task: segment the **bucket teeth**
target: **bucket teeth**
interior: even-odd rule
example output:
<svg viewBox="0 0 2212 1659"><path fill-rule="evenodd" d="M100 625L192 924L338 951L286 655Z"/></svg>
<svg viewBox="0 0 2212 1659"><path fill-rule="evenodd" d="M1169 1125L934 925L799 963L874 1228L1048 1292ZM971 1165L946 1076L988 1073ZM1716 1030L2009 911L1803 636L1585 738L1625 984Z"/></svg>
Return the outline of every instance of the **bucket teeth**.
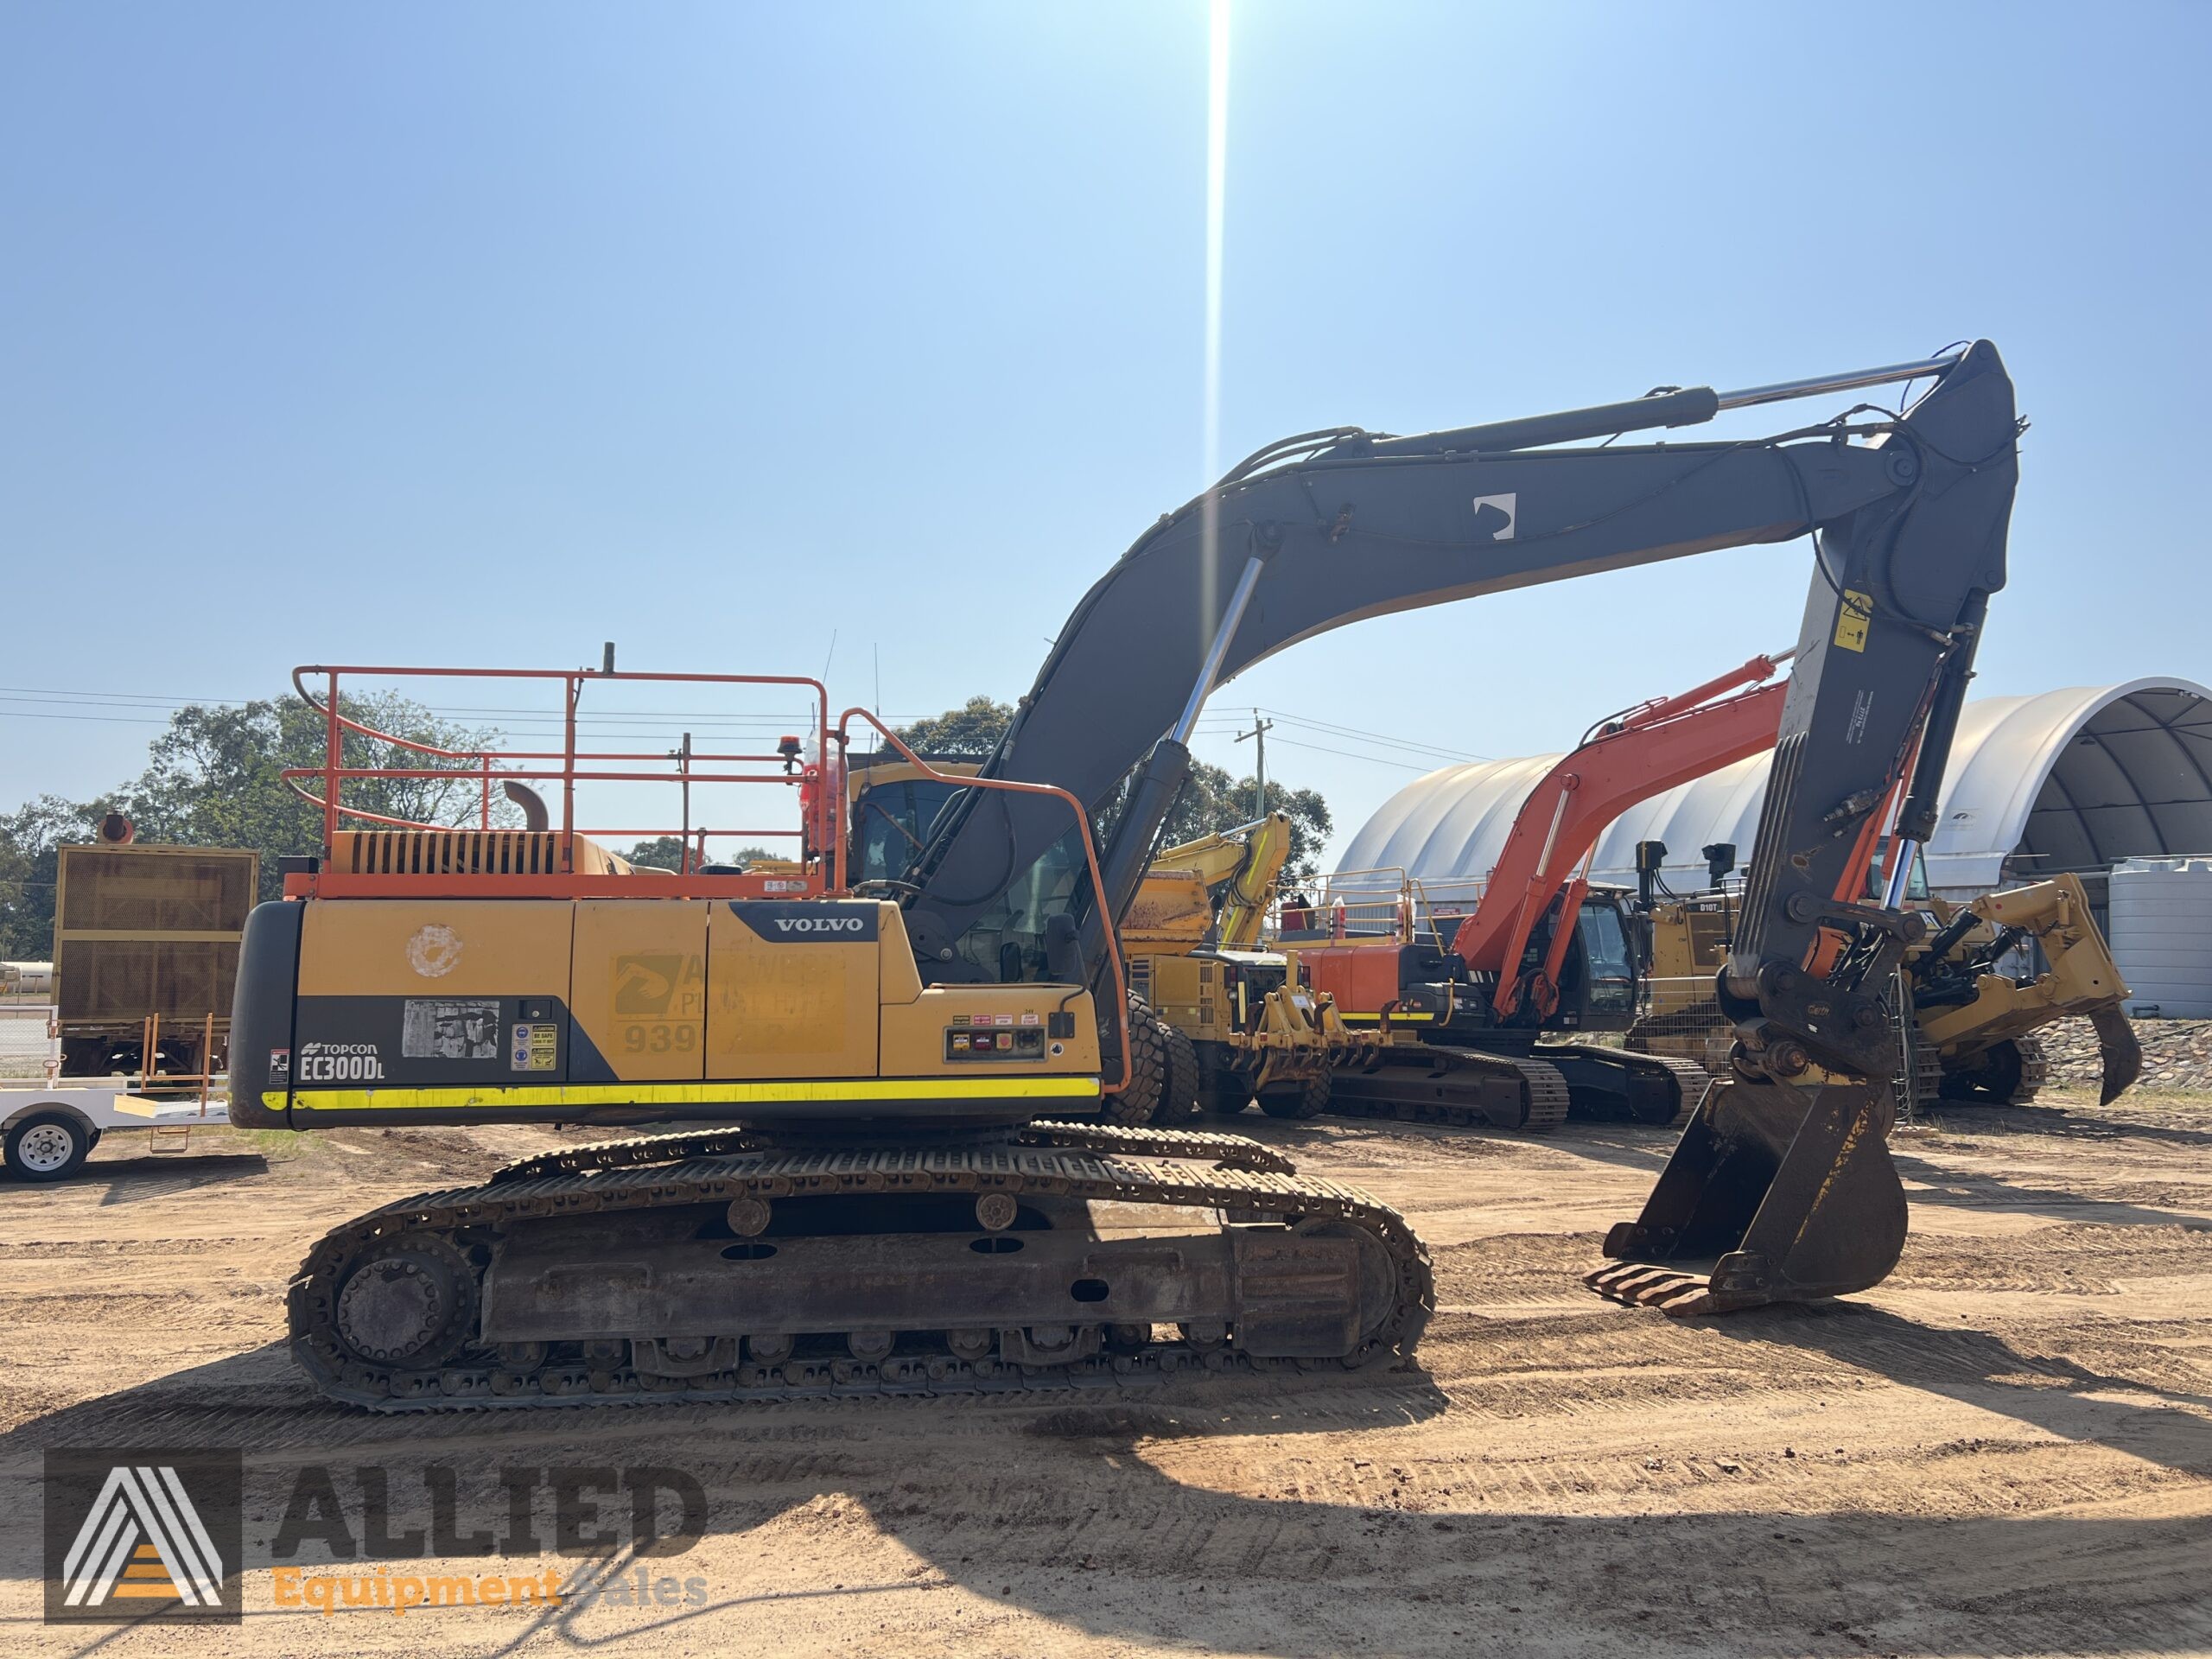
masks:
<svg viewBox="0 0 2212 1659"><path fill-rule="evenodd" d="M1713 1302L1709 1281L1704 1276L1642 1263L1619 1263L1585 1274L1584 1283L1598 1294L1629 1305L1655 1307L1674 1317L1688 1317L1708 1311Z"/></svg>

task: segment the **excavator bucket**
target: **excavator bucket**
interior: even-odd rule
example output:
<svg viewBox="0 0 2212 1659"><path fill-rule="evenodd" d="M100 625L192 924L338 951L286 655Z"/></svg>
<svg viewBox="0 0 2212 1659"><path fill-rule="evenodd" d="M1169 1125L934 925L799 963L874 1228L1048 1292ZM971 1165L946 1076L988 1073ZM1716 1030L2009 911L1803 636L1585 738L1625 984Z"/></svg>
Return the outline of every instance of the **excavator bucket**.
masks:
<svg viewBox="0 0 2212 1659"><path fill-rule="evenodd" d="M1586 1275L1585 1282L1605 1296L1682 1316L1723 1313L1776 1301L1807 1300L1862 1290L1884 1280L1899 1259L1906 1233L1906 1202L1885 1141L1895 1104L1887 1084L1828 1083L1808 1090L1732 1080L1712 1090L1686 1128L1637 1221L1615 1225L1603 1247L1615 1263Z"/></svg>
<svg viewBox="0 0 2212 1659"><path fill-rule="evenodd" d="M2130 1087L2140 1075L2143 1061L2141 1046L2131 1020L2117 1005L2094 1011L2088 1016L2098 1039L2101 1071L2100 1105L2109 1105Z"/></svg>

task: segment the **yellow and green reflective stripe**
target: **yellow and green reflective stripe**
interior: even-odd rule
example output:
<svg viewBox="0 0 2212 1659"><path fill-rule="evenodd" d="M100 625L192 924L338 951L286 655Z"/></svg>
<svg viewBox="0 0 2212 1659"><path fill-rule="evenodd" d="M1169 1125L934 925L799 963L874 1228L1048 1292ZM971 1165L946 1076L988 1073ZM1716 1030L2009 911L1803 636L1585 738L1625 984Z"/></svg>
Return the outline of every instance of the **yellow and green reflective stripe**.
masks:
<svg viewBox="0 0 2212 1659"><path fill-rule="evenodd" d="M1096 1077L788 1080L764 1082L666 1083L327 1090L270 1090L262 1094L262 1104L270 1110L325 1111L499 1109L532 1107L554 1110L614 1105L694 1106L922 1100L1096 1099L1102 1091Z"/></svg>

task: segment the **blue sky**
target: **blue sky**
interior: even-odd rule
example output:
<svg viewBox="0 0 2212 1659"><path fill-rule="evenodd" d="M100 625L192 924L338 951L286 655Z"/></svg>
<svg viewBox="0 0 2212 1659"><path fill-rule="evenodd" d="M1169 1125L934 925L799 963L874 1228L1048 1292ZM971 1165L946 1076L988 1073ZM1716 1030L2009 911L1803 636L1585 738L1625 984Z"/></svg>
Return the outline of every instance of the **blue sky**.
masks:
<svg viewBox="0 0 2212 1659"><path fill-rule="evenodd" d="M0 694L0 810L35 792L84 795L136 772L167 701L274 695L299 661L581 664L613 638L626 668L812 673L899 716L1023 690L1075 598L1147 523L1200 486L1207 20L1203 5L842 7L16 5L0 12L0 538L9 609ZM1999 343L2030 419L2009 587L1993 613L1977 690L2005 693L2163 672L2209 679L2201 476L2208 439L2204 68L2212 16L2203 7L1357 6L1241 4L1231 31L1220 452L1232 459L1283 433L1346 423L1404 432L1633 396L1658 383L1741 385L1915 357L1964 335ZM1216 696L1202 756L1236 764L1224 728L1250 705L1452 753L1502 756L1565 745L1599 715L1789 642L1807 577L1802 546L1741 551L1358 625L1264 664ZM1285 722L1271 735L1271 771L1328 792L1344 836L1428 757ZM1789 408L1751 412L1729 432L1796 423Z"/></svg>

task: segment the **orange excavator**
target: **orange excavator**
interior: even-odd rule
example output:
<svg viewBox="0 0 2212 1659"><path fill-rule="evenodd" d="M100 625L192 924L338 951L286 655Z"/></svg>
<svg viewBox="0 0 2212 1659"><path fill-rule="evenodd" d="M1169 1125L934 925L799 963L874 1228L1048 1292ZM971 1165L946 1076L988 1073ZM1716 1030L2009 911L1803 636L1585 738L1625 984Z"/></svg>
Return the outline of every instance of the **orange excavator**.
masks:
<svg viewBox="0 0 2212 1659"><path fill-rule="evenodd" d="M1694 1062L1592 1045L1538 1042L1547 1033L1627 1029L1637 1014L1641 972L1619 895L1587 881L1587 861L1605 826L1633 805L1775 744L1789 683L1772 677L1794 652L1759 657L1680 695L1649 701L1601 721L1545 775L1523 804L1473 908L1454 921L1418 890L1408 890L1389 935L1298 949L1313 990L1329 992L1347 1027L1376 1033L1361 1065L1338 1070L1332 1079L1327 1110L1543 1130L1571 1116L1668 1122L1694 1109L1708 1078Z"/></svg>

